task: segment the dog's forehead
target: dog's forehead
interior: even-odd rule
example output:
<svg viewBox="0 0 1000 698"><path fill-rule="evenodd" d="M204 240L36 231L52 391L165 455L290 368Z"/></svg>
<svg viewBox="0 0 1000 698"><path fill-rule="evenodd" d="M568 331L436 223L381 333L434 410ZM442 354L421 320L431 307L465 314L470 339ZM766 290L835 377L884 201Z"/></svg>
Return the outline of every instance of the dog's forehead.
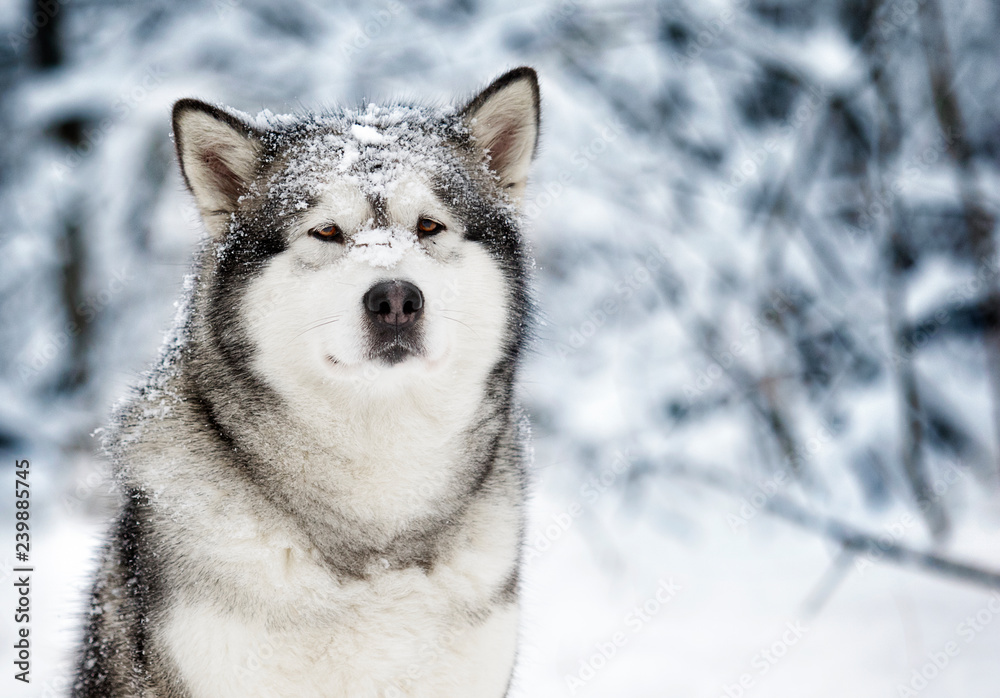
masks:
<svg viewBox="0 0 1000 698"><path fill-rule="evenodd" d="M355 188L371 201L383 201L401 195L412 196L415 184L422 183L429 188L434 177L454 169L455 161L450 146L454 135L446 114L413 108L384 109L371 106L364 111L347 113L323 120L314 120L302 125L284 153L281 177L284 188L301 198L316 201L347 185Z"/></svg>

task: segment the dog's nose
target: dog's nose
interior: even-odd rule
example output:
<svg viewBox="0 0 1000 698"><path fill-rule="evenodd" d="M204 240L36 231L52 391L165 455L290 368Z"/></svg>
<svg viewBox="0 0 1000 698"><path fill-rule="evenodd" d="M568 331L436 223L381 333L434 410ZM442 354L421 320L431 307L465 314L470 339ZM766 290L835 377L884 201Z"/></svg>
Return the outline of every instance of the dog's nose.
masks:
<svg viewBox="0 0 1000 698"><path fill-rule="evenodd" d="M400 327L414 323L421 317L423 305L423 297L419 288L410 282L398 280L380 282L373 287L364 295L363 303L372 319L379 322Z"/></svg>

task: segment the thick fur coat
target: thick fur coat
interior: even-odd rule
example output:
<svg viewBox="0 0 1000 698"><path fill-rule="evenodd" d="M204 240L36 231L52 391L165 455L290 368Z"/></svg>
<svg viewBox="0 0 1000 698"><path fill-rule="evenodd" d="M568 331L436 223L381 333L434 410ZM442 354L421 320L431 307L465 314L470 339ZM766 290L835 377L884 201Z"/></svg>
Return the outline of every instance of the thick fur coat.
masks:
<svg viewBox="0 0 1000 698"><path fill-rule="evenodd" d="M119 475L123 501L96 579L74 693L77 698L197 698L406 696L500 698L508 691L516 649L518 579L525 479L521 422L512 393L530 310L518 210L538 137L539 101L536 74L524 67L505 74L461 109L393 105L302 117L247 116L192 100L176 103L174 133L181 169L208 230L174 334L152 376L121 409L105 445Z"/></svg>

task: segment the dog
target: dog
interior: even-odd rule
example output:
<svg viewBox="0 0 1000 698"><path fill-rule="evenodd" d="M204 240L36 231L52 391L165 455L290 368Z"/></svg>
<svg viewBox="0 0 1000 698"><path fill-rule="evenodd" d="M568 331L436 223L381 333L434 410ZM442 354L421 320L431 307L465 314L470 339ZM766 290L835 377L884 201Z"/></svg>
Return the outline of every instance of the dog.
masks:
<svg viewBox="0 0 1000 698"><path fill-rule="evenodd" d="M180 169L207 230L172 331L156 367L119 409L103 445L116 473L123 499L97 571L73 693L77 698L193 698L418 696L480 698L507 696L516 656L520 554L527 475L524 419L516 404L515 381L530 327L529 257L521 234L520 209L540 130L537 73L524 66L506 73L460 108L394 104L299 116L249 115L186 98L173 107L173 132Z"/></svg>

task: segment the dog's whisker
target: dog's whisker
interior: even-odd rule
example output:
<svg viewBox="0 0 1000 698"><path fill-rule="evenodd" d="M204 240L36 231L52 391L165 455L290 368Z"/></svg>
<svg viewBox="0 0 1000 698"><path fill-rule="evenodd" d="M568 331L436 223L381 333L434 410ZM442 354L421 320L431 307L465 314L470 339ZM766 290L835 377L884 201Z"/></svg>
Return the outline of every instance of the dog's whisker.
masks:
<svg viewBox="0 0 1000 698"><path fill-rule="evenodd" d="M341 316L337 315L318 321L307 327L293 337L293 339L297 339L307 333L324 326L339 321Z"/></svg>
<svg viewBox="0 0 1000 698"><path fill-rule="evenodd" d="M479 336L474 329L467 324L455 318L450 317L442 312L441 317L445 319L450 321L455 322L465 327L477 338L479 338Z"/></svg>
<svg viewBox="0 0 1000 698"><path fill-rule="evenodd" d="M338 319L342 316L341 312L336 314L330 315L320 318L305 326L305 329L309 329L310 327L325 323L334 319Z"/></svg>

